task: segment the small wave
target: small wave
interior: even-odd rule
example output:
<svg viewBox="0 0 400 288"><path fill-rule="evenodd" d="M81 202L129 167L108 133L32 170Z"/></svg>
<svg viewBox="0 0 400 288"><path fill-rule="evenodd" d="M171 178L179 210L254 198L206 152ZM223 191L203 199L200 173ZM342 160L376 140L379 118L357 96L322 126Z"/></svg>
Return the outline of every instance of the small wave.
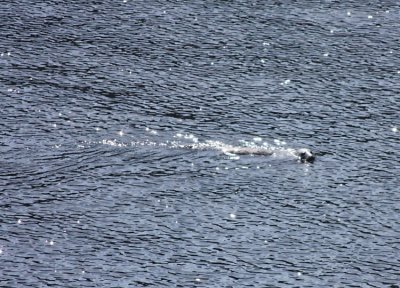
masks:
<svg viewBox="0 0 400 288"><path fill-rule="evenodd" d="M170 149L190 149L199 151L212 150L223 153L229 156L238 155L268 156L279 157L289 157L298 158L297 149L285 147L279 145L281 142L274 141L275 145L270 144L265 142L259 145L253 142L249 142L244 140L239 141L239 144L235 145L216 140L207 140L202 142L198 141L198 138L192 135L177 134L178 140L168 140L164 142L160 142L147 140L129 141L125 141L114 139L103 139L99 141L86 141L82 144L79 145L80 147L94 145L104 145L116 147L160 147Z"/></svg>

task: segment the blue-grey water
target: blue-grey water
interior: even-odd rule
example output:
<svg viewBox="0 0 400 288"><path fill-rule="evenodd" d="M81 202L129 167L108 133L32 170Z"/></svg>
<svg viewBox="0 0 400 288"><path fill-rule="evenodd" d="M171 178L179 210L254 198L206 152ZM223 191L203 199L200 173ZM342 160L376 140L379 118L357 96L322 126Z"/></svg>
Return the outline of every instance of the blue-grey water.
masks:
<svg viewBox="0 0 400 288"><path fill-rule="evenodd" d="M0 287L393 287L400 287L400 277L400 5L399 1L210 1L147 1L143 0L99 1L21 1L0 2ZM214 142L235 145L261 145L282 151L307 147L318 155L314 164L301 164L287 153L277 153L269 157L245 155L228 155L212 148ZM206 149L189 149L188 144L205 145Z"/></svg>

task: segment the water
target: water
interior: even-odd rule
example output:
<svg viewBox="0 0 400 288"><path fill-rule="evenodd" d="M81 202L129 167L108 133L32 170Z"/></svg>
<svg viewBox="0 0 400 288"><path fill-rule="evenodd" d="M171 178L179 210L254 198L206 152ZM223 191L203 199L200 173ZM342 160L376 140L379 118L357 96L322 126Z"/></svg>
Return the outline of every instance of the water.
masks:
<svg viewBox="0 0 400 288"><path fill-rule="evenodd" d="M398 287L400 280L399 162L400 110L399 4L395 1L296 1L197 1L193 2L137 1L36 2L23 0L1 2L0 61L1 128L0 145L0 266L2 287L329 287ZM214 149L188 149L185 144L222 143L228 145L262 145L283 150L308 147L318 155L313 165L301 164L285 153L269 157L227 155Z"/></svg>

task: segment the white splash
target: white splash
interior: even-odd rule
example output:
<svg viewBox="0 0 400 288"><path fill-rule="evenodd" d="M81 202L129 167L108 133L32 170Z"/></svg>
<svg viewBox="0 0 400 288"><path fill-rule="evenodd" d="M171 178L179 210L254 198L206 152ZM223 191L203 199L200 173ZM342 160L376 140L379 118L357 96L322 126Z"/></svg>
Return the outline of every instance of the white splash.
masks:
<svg viewBox="0 0 400 288"><path fill-rule="evenodd" d="M282 146L286 144L287 143L278 139L274 139L273 142L274 140L275 145L280 146Z"/></svg>
<svg viewBox="0 0 400 288"><path fill-rule="evenodd" d="M123 143L124 142L119 142L115 139L111 140L103 139L100 143L104 145L114 146L119 147L127 147L127 144Z"/></svg>
<svg viewBox="0 0 400 288"><path fill-rule="evenodd" d="M250 140L252 141L240 140L238 144L231 144L216 140L211 140L201 141L194 135L189 133L187 134L180 132L174 135L172 140L160 141L152 141L148 139L127 142L115 139L104 139L97 141L86 141L79 143L78 147L83 148L90 147L90 145L104 145L116 147L162 147L168 149L189 149L201 151L207 150L220 152L227 156L227 159L232 160L237 160L241 159L241 155L248 155L252 156L261 155L269 155L276 158L284 158L288 157L298 159L298 150L286 146L286 142L278 139L274 139L272 144L263 141L261 137L255 137ZM245 167L240 167L240 169L249 169L247 166ZM225 168L222 167L216 168L216 170Z"/></svg>

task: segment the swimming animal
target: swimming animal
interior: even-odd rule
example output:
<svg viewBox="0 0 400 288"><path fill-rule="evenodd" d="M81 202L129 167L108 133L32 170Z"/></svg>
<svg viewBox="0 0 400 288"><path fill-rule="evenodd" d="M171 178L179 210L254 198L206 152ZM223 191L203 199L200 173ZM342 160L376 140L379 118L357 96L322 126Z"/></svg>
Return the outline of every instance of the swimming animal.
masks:
<svg viewBox="0 0 400 288"><path fill-rule="evenodd" d="M273 150L262 147L246 147L230 146L226 146L228 147L223 147L221 150L225 153L229 153L239 155L260 155L269 156L274 154L275 152ZM291 149L290 150L291 154L299 158L300 162L303 163L313 163L315 160L315 156L309 149L305 148L302 148L297 150Z"/></svg>
<svg viewBox="0 0 400 288"><path fill-rule="evenodd" d="M315 156L309 149L305 148L300 148L302 149L299 149L295 152L298 156L299 157L301 162L304 163L313 163L315 160Z"/></svg>
<svg viewBox="0 0 400 288"><path fill-rule="evenodd" d="M315 160L315 155L310 150L306 148L296 149L279 149L275 149L263 146L235 146L227 144L217 141L207 141L203 143L197 143L188 145L184 145L184 147L194 149L203 150L208 149L217 150L221 151L226 154L243 155L251 155L270 156L276 154L282 154L291 155L295 157L302 163L313 163Z"/></svg>

